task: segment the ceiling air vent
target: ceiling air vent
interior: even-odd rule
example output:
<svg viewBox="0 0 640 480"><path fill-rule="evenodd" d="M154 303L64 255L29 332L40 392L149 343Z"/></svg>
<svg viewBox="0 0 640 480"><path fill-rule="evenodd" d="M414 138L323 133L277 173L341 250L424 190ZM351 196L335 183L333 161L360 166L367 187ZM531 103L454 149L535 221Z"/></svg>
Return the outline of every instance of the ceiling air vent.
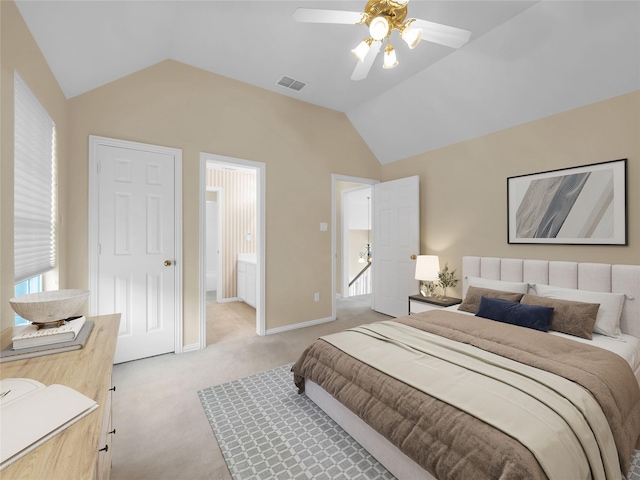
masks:
<svg viewBox="0 0 640 480"><path fill-rule="evenodd" d="M283 76L276 84L285 88L298 92L307 85L306 83L286 76Z"/></svg>

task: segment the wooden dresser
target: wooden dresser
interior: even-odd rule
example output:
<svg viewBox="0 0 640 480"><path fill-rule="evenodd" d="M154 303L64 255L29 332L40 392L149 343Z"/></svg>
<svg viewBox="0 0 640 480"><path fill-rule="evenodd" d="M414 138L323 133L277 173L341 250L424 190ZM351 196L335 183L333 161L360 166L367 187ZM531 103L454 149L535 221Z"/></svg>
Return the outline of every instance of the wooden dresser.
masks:
<svg viewBox="0 0 640 480"><path fill-rule="evenodd" d="M121 314L113 314L87 318L96 323L83 349L0 364L0 378L31 378L46 385L61 384L68 386L95 400L99 408L1 471L0 477L15 480L61 480L108 479L110 474L112 449L110 448L113 428L111 424L112 367ZM0 334L0 348L4 348L11 342L12 332L10 327Z"/></svg>

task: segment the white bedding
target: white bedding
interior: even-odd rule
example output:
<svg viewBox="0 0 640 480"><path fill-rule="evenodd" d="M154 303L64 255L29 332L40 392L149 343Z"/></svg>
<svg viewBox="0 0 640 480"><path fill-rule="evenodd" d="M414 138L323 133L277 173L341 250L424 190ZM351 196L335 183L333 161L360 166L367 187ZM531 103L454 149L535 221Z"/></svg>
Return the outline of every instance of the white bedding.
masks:
<svg viewBox="0 0 640 480"><path fill-rule="evenodd" d="M640 339L628 334L624 334L618 339L594 333L592 340L582 338L554 331L549 331L550 334L560 336L572 340L596 346L613 352L624 358L631 367L640 385ZM471 313L458 310L458 304L445 309L468 315L474 315Z"/></svg>

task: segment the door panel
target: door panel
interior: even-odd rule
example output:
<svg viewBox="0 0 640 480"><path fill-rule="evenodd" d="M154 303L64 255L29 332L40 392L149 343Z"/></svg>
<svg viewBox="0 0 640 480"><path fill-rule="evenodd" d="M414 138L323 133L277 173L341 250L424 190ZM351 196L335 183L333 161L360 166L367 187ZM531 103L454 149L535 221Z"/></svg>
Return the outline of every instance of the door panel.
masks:
<svg viewBox="0 0 640 480"><path fill-rule="evenodd" d="M99 166L98 185L98 241L99 245L97 306L98 314L118 312L122 314L115 359L117 363L175 351L175 227L174 156L170 154L108 145L99 145L97 150Z"/></svg>
<svg viewBox="0 0 640 480"><path fill-rule="evenodd" d="M415 278L415 260L410 257L419 253L420 244L419 217L419 177L415 176L386 182L375 184L373 199L374 211L372 251L373 283L373 309L381 313L396 317L407 315L408 296L416 293L417 285Z"/></svg>

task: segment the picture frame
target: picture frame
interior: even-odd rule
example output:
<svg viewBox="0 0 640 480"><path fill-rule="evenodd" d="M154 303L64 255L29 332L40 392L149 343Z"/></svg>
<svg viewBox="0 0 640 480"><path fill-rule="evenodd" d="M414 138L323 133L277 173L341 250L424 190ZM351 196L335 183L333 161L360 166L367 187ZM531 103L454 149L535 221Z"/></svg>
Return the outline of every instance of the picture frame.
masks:
<svg viewBox="0 0 640 480"><path fill-rule="evenodd" d="M517 176L507 177L507 186L508 244L614 245L627 245L627 158L611 161Z"/></svg>

